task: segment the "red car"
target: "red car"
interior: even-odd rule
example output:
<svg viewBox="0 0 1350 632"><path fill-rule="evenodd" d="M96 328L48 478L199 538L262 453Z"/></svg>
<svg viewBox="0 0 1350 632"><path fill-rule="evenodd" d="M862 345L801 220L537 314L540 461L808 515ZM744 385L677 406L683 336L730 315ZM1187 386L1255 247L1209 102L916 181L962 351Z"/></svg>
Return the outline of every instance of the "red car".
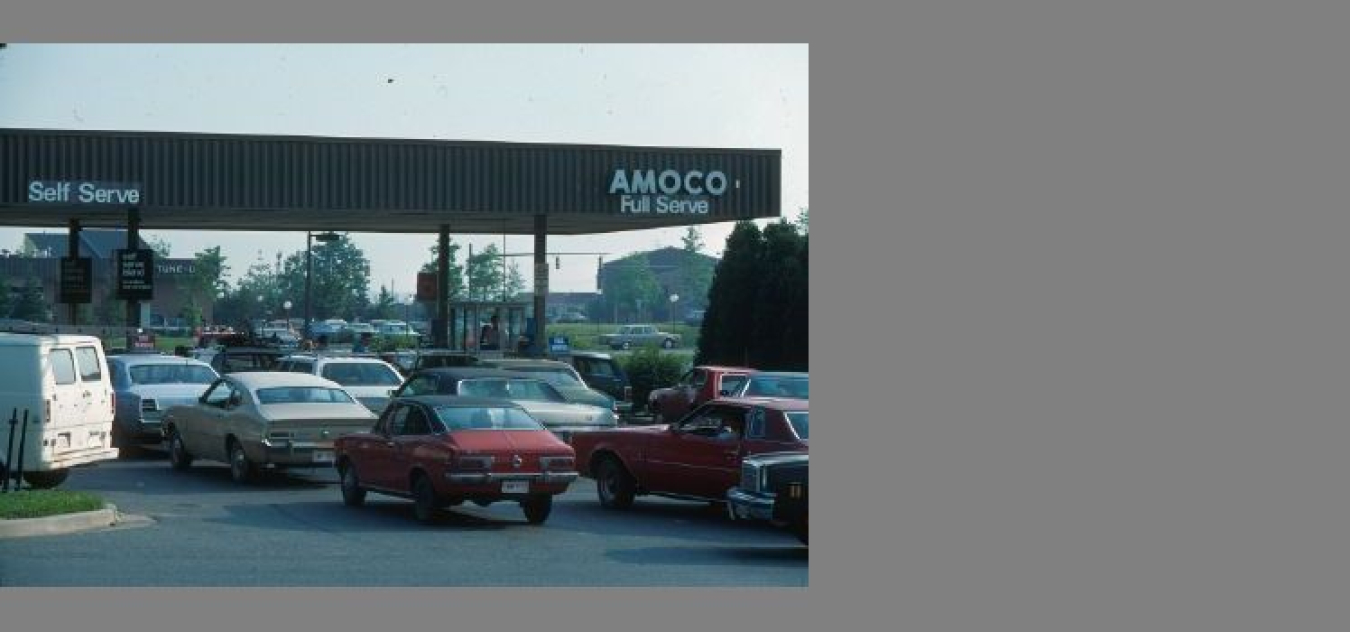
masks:
<svg viewBox="0 0 1350 632"><path fill-rule="evenodd" d="M542 524L551 512L553 496L565 492L577 475L573 449L555 437L518 405L505 400L431 395L394 398L371 431L341 436L335 442L335 463L340 477L343 500L349 507L362 505L368 491L412 499L418 520L430 523L439 509L468 500L483 506L500 501L519 502L529 523Z"/></svg>
<svg viewBox="0 0 1350 632"><path fill-rule="evenodd" d="M631 427L573 434L572 441L581 474L596 480L599 500L606 508L625 508L631 505L636 495L647 494L719 502L725 501L728 490L740 482L742 458L748 455L770 452L807 452L809 445L809 416L807 400L749 398L725 398L706 403L675 423L664 426Z"/></svg>
<svg viewBox="0 0 1350 632"><path fill-rule="evenodd" d="M694 367L685 373L676 385L651 391L648 397L648 410L653 414L653 424L663 424L679 419L693 408L713 399L726 396L738 390L755 370L750 368L707 365Z"/></svg>

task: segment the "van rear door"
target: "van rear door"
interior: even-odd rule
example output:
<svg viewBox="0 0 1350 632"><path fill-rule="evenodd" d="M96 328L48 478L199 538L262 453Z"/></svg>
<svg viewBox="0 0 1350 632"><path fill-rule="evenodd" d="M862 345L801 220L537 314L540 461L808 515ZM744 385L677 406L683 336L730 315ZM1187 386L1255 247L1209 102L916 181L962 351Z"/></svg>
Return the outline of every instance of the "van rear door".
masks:
<svg viewBox="0 0 1350 632"><path fill-rule="evenodd" d="M87 422L101 421L114 411L105 371L105 363L98 348L92 345L78 345L74 350L81 386L81 404L80 409L81 419Z"/></svg>
<svg viewBox="0 0 1350 632"><path fill-rule="evenodd" d="M66 347L53 347L47 353L53 387L50 392L49 418L43 422L55 427L79 424L86 406L83 395L83 389L78 378L74 349Z"/></svg>

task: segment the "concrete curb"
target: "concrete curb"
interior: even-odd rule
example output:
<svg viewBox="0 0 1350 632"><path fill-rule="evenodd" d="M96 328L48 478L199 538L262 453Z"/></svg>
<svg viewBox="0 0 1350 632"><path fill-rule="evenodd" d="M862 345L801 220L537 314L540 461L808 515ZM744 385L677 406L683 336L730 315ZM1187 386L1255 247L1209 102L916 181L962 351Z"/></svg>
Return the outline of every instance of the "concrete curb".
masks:
<svg viewBox="0 0 1350 632"><path fill-rule="evenodd" d="M99 510L27 519L0 520L0 538L12 538L67 534L105 528L115 525L119 521L116 506L106 503L104 508Z"/></svg>

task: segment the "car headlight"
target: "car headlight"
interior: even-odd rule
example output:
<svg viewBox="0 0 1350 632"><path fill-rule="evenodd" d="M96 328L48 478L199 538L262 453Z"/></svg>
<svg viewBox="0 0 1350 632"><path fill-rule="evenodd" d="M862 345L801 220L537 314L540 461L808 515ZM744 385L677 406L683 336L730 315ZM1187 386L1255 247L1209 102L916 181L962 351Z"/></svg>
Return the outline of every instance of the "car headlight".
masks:
<svg viewBox="0 0 1350 632"><path fill-rule="evenodd" d="M743 462L741 468L741 478L740 487L746 491L757 492L761 489L763 480L763 473L761 468L754 464L749 462Z"/></svg>

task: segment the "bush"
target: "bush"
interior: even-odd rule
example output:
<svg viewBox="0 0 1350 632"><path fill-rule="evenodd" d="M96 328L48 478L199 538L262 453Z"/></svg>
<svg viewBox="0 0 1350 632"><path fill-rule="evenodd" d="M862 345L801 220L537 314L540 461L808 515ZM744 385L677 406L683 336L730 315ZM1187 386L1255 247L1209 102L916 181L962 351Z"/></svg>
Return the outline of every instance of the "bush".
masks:
<svg viewBox="0 0 1350 632"><path fill-rule="evenodd" d="M652 390L672 385L677 382L687 368L684 356L662 352L655 348L640 348L627 357L619 359L632 387L634 410L642 408L646 404L648 395Z"/></svg>

